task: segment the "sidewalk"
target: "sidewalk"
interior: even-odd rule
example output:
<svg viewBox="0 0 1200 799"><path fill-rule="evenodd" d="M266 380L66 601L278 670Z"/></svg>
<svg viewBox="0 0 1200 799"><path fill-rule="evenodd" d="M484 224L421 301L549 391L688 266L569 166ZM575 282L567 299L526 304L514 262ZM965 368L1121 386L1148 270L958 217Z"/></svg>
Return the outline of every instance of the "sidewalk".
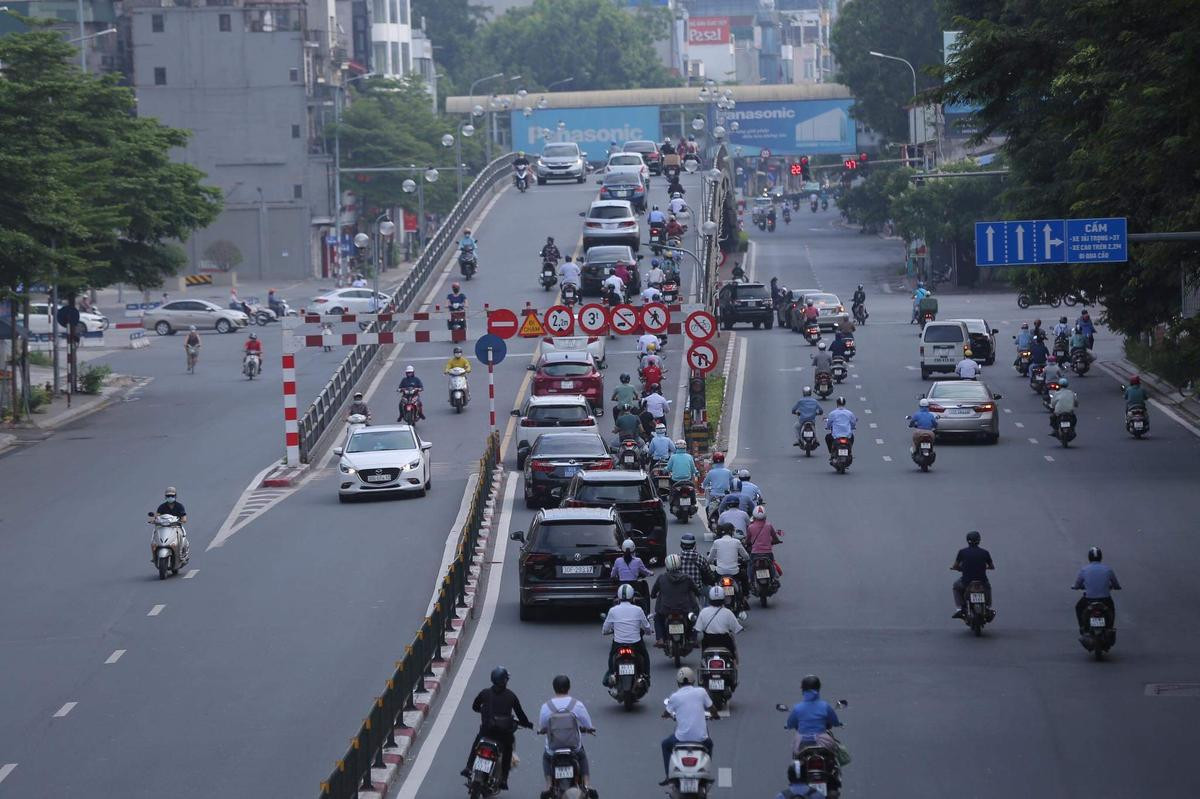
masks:
<svg viewBox="0 0 1200 799"><path fill-rule="evenodd" d="M48 433L90 415L124 399L129 392L146 384L150 378L141 378L125 375L112 374L107 378L98 394L76 393L69 398L64 393L54 397L49 404L41 406L32 413L32 419L13 424L0 425L0 453L24 441L38 441L44 439ZM31 382L36 385L44 385L52 382L52 370L46 367L30 367Z"/></svg>
<svg viewBox="0 0 1200 799"><path fill-rule="evenodd" d="M1144 370L1125 358L1121 357L1117 359L1098 361L1098 365L1111 376L1115 378L1122 384L1126 384L1130 375L1138 374L1152 401L1160 404L1170 411L1176 413L1193 426L1200 427L1200 402L1195 393L1185 394L1159 376Z"/></svg>

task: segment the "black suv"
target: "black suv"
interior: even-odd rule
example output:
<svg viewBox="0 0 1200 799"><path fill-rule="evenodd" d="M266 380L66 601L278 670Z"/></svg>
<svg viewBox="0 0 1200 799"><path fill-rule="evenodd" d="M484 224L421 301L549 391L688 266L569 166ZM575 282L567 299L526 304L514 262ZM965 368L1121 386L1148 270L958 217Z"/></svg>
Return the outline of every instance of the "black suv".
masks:
<svg viewBox="0 0 1200 799"><path fill-rule="evenodd" d="M628 535L635 543L639 556L649 565L662 565L667 553L667 515L663 504L650 476L643 471L621 470L592 470L576 474L563 492L562 507L615 508Z"/></svg>
<svg viewBox="0 0 1200 799"><path fill-rule="evenodd" d="M761 283L731 282L722 286L718 296L718 309L719 321L726 330L731 329L736 322L751 322L756 330L761 326L771 330L774 322L772 300L769 289Z"/></svg>
<svg viewBox="0 0 1200 799"><path fill-rule="evenodd" d="M615 596L616 586L609 577L612 565L620 553L622 526L616 512L611 507L540 510L535 516L528 531L514 531L510 537L522 543L519 559L519 614L522 621L532 620L539 609L554 605L562 607L610 607Z"/></svg>

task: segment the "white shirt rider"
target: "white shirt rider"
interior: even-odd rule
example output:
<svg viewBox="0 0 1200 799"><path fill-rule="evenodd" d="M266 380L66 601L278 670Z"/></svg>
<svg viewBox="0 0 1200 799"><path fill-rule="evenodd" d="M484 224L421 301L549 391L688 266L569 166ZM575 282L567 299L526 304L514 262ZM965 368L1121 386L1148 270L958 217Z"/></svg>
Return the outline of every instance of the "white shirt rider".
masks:
<svg viewBox="0 0 1200 799"><path fill-rule="evenodd" d="M638 606L626 601L623 601L609 609L602 627L602 634L612 633L615 643L629 644L641 641L643 633L652 631L653 628L643 610Z"/></svg>
<svg viewBox="0 0 1200 799"><path fill-rule="evenodd" d="M675 739L680 742L695 743L703 742L709 739L707 729L707 710L712 707L712 701L706 689L691 685L685 685L677 690L664 700L664 707L676 719Z"/></svg>
<svg viewBox="0 0 1200 799"><path fill-rule="evenodd" d="M644 355L647 351L649 345L653 344L657 347L660 343L657 335L649 333L646 333L638 337L637 344L637 348L639 356Z"/></svg>
<svg viewBox="0 0 1200 799"><path fill-rule="evenodd" d="M708 560L713 564L718 574L726 576L739 574L740 569L740 561L750 561L749 554L739 539L731 535L725 535L715 540L710 548ZM718 524L724 523L719 518ZM728 511L721 514L724 517Z"/></svg>
<svg viewBox="0 0 1200 799"><path fill-rule="evenodd" d="M733 612L727 607L709 605L700 610L694 624L694 629L699 633L710 635L734 635L740 633L744 629Z"/></svg>
<svg viewBox="0 0 1200 799"><path fill-rule="evenodd" d="M687 210L687 205L685 201L681 198L673 198L669 204L669 209L671 213L677 215Z"/></svg>
<svg viewBox="0 0 1200 799"><path fill-rule="evenodd" d="M670 401L665 398L660 394L656 392L647 395L643 398L643 402L646 409L656 419L661 419L665 417L669 409Z"/></svg>
<svg viewBox="0 0 1200 799"><path fill-rule="evenodd" d="M975 379L981 371L981 369L976 361L969 357L964 357L957 365L955 370L958 377L962 379Z"/></svg>
<svg viewBox="0 0 1200 799"><path fill-rule="evenodd" d="M657 266L653 266L647 273L646 278L646 282L650 285L660 285L665 282L665 273L661 267Z"/></svg>
<svg viewBox="0 0 1200 799"><path fill-rule="evenodd" d="M645 304L661 301L662 297L661 291L653 285L648 285L641 293L642 302Z"/></svg>
<svg viewBox="0 0 1200 799"><path fill-rule="evenodd" d="M607 289L614 289L619 295L624 295L625 288L624 283L616 274L610 274L603 282L604 287Z"/></svg>
<svg viewBox="0 0 1200 799"><path fill-rule="evenodd" d="M571 283L578 287L581 280L581 268L575 261L561 263L558 271L558 275L560 280L560 286Z"/></svg>

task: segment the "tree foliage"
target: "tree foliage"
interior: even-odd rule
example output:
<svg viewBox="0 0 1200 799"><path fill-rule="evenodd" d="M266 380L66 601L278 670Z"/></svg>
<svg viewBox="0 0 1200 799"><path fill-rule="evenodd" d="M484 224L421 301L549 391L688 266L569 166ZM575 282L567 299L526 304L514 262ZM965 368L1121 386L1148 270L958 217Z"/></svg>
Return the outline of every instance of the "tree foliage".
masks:
<svg viewBox="0 0 1200 799"><path fill-rule="evenodd" d="M856 0L845 5L833 27L830 44L838 65L837 80L850 88L855 98L853 115L888 139L894 141L909 141L908 116L903 107L912 103L912 74L904 64L868 55L872 50L906 59L916 67L918 92L937 86L939 79L926 71L942 63L942 27L934 0Z"/></svg>
<svg viewBox="0 0 1200 799"><path fill-rule="evenodd" d="M837 199L837 205L846 215L849 221L860 226L863 232L877 232L893 217L892 204L907 188L912 170L906 167L894 168L874 167L866 178L857 181Z"/></svg>
<svg viewBox="0 0 1200 799"><path fill-rule="evenodd" d="M205 259L215 264L223 271L227 272L239 266L243 261L243 256L239 248L232 242L223 239L214 242L206 247L203 254Z"/></svg>
<svg viewBox="0 0 1200 799"><path fill-rule="evenodd" d="M485 71L475 71L474 64L477 32L486 22L487 5L475 5L468 0L411 0L412 19L418 20L424 19L425 30L438 48L435 61L446 70L449 87L444 84L440 87L444 95L448 93L446 89L465 93L471 81L489 73Z"/></svg>
<svg viewBox="0 0 1200 799"><path fill-rule="evenodd" d="M995 177L978 178L927 180L920 185L909 181L893 199L892 212L897 234L910 241L919 238L932 242L970 242L973 238L975 221L992 218L999 213L997 194L999 182ZM945 172L971 172L983 169L970 160L943 165L939 170ZM987 169L994 169L997 164L991 164Z"/></svg>
<svg viewBox="0 0 1200 799"><path fill-rule="evenodd" d="M942 100L980 104L981 135L1003 134L1012 172L1002 199L1011 218L1128 217L1130 232L1200 230L1200 94L1190 91L1200 62L1200 4L1186 0L1062 0L1053 4L1029 0L939 0L953 27L962 30L957 56L947 70L948 84L938 93ZM1180 269L1196 271L1193 244L1134 245L1129 264L1029 270L1023 280L1055 292L1080 291L1102 298L1107 322L1119 331L1134 335L1178 313Z"/></svg>

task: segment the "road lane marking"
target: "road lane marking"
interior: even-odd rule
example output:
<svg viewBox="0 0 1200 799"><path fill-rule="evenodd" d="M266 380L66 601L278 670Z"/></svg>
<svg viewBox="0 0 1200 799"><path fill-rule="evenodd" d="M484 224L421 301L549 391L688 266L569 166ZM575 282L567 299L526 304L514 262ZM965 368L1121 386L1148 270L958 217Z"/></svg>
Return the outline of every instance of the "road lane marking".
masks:
<svg viewBox="0 0 1200 799"><path fill-rule="evenodd" d="M199 569L189 569L183 574L183 579L191 579L195 577L198 573Z"/></svg>
<svg viewBox="0 0 1200 799"><path fill-rule="evenodd" d="M860 396L860 398L859 398L861 402L865 402L867 401L867 397L865 396Z"/></svg>
<svg viewBox="0 0 1200 799"><path fill-rule="evenodd" d="M118 649L113 652L105 661L105 665L109 665L114 664L125 654L126 650L124 649Z"/></svg>
<svg viewBox="0 0 1200 799"><path fill-rule="evenodd" d="M1054 462L1055 460L1052 456L1048 455L1043 456L1047 462Z"/></svg>
<svg viewBox="0 0 1200 799"><path fill-rule="evenodd" d="M18 764L16 763L8 763L0 766L0 782L2 782L14 771Z"/></svg>
<svg viewBox="0 0 1200 799"><path fill-rule="evenodd" d="M733 783L732 770L730 767L718 767L718 776L717 787L722 788L732 788Z"/></svg>
<svg viewBox="0 0 1200 799"><path fill-rule="evenodd" d="M1029 437L1028 439L1029 443L1036 445L1039 443L1038 439L1035 437Z"/></svg>
<svg viewBox="0 0 1200 799"><path fill-rule="evenodd" d="M1025 427L1024 423L1020 422L1016 422L1014 423L1017 428L1023 428Z"/></svg>
<svg viewBox="0 0 1200 799"><path fill-rule="evenodd" d="M1006 407L1002 410L1006 413L1010 413L1011 415L1012 411L1011 408Z"/></svg>
<svg viewBox="0 0 1200 799"><path fill-rule="evenodd" d="M891 462L892 458L889 456L884 455L886 456L883 456L883 460L886 462Z"/></svg>
<svg viewBox="0 0 1200 799"><path fill-rule="evenodd" d="M878 446L884 444L884 440L881 438L877 438L876 437L875 442Z"/></svg>
<svg viewBox="0 0 1200 799"><path fill-rule="evenodd" d="M870 409L864 409L864 413L868 414L872 414L874 412Z"/></svg>
<svg viewBox="0 0 1200 799"><path fill-rule="evenodd" d="M743 386L747 360L747 339L741 338L735 340L735 345L739 349L738 362L733 389L731 396L732 411L730 415L730 428L728 438L727 462L735 462L738 450L740 421L742 405L741 400L741 394Z"/></svg>
<svg viewBox="0 0 1200 799"><path fill-rule="evenodd" d="M152 617L160 615L165 608L165 604L155 604L150 610L146 615Z"/></svg>
<svg viewBox="0 0 1200 799"><path fill-rule="evenodd" d="M859 374L853 374L850 376L854 379L859 379Z"/></svg>
<svg viewBox="0 0 1200 799"><path fill-rule="evenodd" d="M856 384L855 387L856 389L860 390L862 389L862 385L860 384Z"/></svg>
<svg viewBox="0 0 1200 799"><path fill-rule="evenodd" d="M53 714L53 718L61 718L66 716L77 706L78 702L67 702Z"/></svg>
<svg viewBox="0 0 1200 799"><path fill-rule="evenodd" d="M872 429L876 429L878 427L877 423L869 423L869 427Z"/></svg>
<svg viewBox="0 0 1200 799"><path fill-rule="evenodd" d="M912 371L916 371L917 367L910 365L906 365L905 369Z"/></svg>

